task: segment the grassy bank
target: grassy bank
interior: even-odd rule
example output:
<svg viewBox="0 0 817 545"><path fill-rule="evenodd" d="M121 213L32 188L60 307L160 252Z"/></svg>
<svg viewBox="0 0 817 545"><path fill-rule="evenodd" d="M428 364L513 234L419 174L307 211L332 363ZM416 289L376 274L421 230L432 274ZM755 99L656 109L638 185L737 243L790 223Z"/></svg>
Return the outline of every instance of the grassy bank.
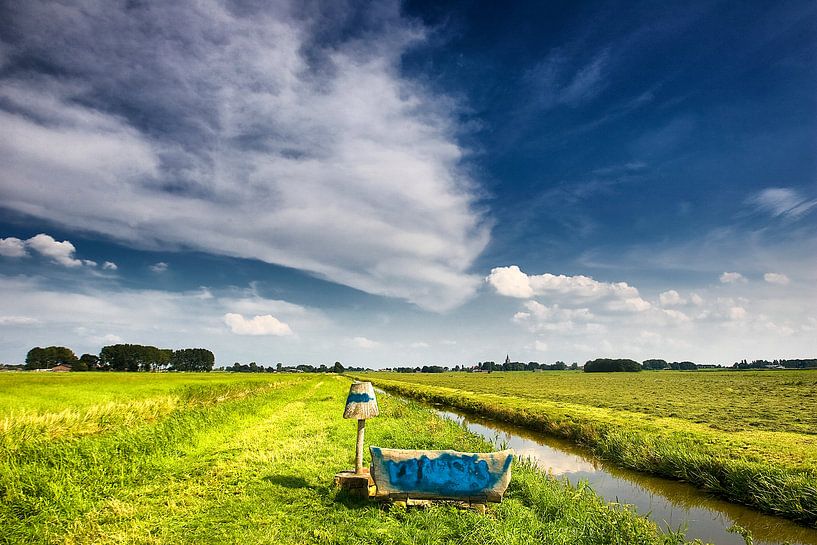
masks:
<svg viewBox="0 0 817 545"><path fill-rule="evenodd" d="M519 373L419 375L415 374L373 373L364 376L384 389L420 400L446 404L471 412L569 439L592 449L596 454L625 467L689 482L731 501L817 527L817 436L812 428L801 428L801 424L815 419L815 390L811 383L817 380L817 372L793 373L717 373L685 374L649 373L606 375L571 373ZM721 411L722 397L733 395L727 389L740 390L752 406L751 413ZM762 413L765 425L753 425ZM688 406L683 406L683 392L687 392ZM723 386L725 381L745 381ZM769 386L769 381L777 381L777 388Z"/></svg>
<svg viewBox="0 0 817 545"><path fill-rule="evenodd" d="M122 397L100 392L102 403L96 406L81 379L71 379L79 400L76 409L37 401L37 410L16 410L3 429L0 456L0 543L474 543L682 544L677 536L661 535L653 524L621 507L605 505L592 491L556 482L522 463L516 464L506 499L484 516L443 505L424 510L386 509L346 498L332 486L332 474L353 464L355 425L340 418L349 381L336 376L308 377L287 375L244 379L191 375L191 384L175 378L172 386L144 381L142 397L131 392ZM381 395L381 415L367 427L367 443L408 448L451 448L482 451L490 445L417 405ZM1 380L27 380L27 374Z"/></svg>

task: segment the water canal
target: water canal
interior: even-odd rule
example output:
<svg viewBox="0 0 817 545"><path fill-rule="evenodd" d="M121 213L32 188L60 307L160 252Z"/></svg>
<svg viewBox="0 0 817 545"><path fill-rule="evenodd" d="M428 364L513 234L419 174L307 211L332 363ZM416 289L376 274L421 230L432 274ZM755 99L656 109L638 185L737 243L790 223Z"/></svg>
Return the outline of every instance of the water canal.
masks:
<svg viewBox="0 0 817 545"><path fill-rule="evenodd" d="M616 467L604 462L572 443L512 425L463 413L447 407L435 406L435 411L442 417L453 421L493 443L513 448L517 455L531 458L541 469L575 484L583 480L600 496L607 501L634 505L639 513L649 518L665 529L684 529L688 540L698 539L718 545L744 545L744 538L727 530L737 524L751 531L755 545L817 545L817 530L801 526L786 519L763 514L751 509L715 498L689 484L670 480Z"/></svg>

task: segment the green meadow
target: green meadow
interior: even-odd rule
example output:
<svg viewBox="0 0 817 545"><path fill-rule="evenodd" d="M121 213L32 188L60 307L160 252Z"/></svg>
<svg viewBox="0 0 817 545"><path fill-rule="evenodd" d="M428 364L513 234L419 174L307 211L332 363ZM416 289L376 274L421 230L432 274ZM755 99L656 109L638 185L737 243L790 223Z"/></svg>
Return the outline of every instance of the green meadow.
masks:
<svg viewBox="0 0 817 545"><path fill-rule="evenodd" d="M443 504L424 509L384 506L351 498L333 487L333 474L353 466L356 425L341 418L349 379L334 375L122 374L70 374L0 373L0 542L80 544L130 543L411 544L684 544L682 536L661 533L654 524L619 505L607 505L585 486L573 487L537 471L523 461L514 464L512 481L503 503L491 506L485 515ZM468 452L493 448L450 421L442 420L420 404L381 394L381 415L367 425L367 444L408 448L452 448Z"/></svg>
<svg viewBox="0 0 817 545"><path fill-rule="evenodd" d="M792 519L813 527L817 525L817 371L693 372L590 373L553 371L549 372L461 373L425 374L371 373L358 375L387 390L416 399L453 406L466 411L570 439L591 449L595 454L624 467L689 482L729 500Z"/></svg>

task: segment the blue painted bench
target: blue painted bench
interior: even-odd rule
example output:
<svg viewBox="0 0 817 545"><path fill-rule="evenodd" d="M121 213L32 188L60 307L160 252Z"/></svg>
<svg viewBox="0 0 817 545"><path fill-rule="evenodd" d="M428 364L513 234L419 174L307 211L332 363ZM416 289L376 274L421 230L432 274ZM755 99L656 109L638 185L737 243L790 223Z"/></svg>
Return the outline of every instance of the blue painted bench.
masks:
<svg viewBox="0 0 817 545"><path fill-rule="evenodd" d="M510 482L513 453L511 449L490 453L466 453L449 450L414 450L392 449L370 446L372 460L371 474L377 488L376 499L406 500L411 499L437 499L461 501L473 503L500 502L504 493Z"/></svg>

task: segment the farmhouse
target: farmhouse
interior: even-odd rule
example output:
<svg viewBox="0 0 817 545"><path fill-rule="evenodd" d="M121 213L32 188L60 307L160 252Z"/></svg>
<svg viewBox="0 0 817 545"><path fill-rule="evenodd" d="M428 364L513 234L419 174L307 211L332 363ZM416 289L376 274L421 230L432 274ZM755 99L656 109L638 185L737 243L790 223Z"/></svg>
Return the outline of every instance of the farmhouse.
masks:
<svg viewBox="0 0 817 545"><path fill-rule="evenodd" d="M49 369L53 372L67 372L71 371L71 367L67 365L61 364Z"/></svg>

